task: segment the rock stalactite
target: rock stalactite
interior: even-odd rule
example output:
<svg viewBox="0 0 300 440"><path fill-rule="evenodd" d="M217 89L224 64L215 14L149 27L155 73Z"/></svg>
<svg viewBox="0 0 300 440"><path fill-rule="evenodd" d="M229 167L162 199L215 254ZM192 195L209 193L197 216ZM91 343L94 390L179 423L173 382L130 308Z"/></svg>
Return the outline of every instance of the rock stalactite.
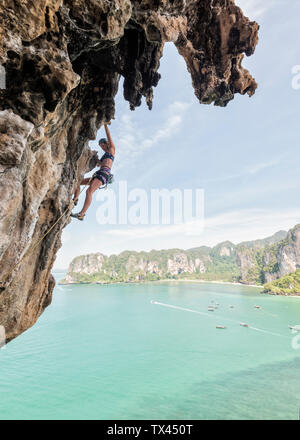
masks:
<svg viewBox="0 0 300 440"><path fill-rule="evenodd" d="M0 324L4 326L9 341L31 326L51 301L54 280L50 273L61 242L61 231L69 221L69 216L64 217L45 239L7 278L3 278L28 250L49 228L67 207L73 190L80 175L93 166L93 154L88 147L88 141L94 138L101 125L114 117L114 98L117 92L120 76L124 76L124 96L132 109L140 105L144 97L149 108L152 108L153 90L160 78L159 65L165 43L172 41L186 61L196 95L200 102L224 106L238 93L252 95L257 87L254 79L241 65L244 54L251 56L257 43L258 25L246 18L232 0L102 0L39 0L2 0L0 7L0 63L6 74L6 87L0 90L0 286Z"/></svg>

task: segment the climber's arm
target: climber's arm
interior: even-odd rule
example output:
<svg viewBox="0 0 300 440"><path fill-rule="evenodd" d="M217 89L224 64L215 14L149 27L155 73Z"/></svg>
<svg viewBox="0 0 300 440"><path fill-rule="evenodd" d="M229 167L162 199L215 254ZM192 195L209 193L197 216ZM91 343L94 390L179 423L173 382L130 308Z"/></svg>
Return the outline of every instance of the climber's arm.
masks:
<svg viewBox="0 0 300 440"><path fill-rule="evenodd" d="M110 132L107 125L105 123L104 127L105 127L106 134L108 141L110 149L110 153L114 155L115 153L115 146L113 142L111 137Z"/></svg>

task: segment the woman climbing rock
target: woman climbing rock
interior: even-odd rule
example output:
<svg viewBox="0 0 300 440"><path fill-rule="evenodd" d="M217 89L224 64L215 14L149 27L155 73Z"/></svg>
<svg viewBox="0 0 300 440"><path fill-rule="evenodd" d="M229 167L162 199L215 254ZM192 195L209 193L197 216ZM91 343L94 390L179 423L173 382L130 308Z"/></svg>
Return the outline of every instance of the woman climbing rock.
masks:
<svg viewBox="0 0 300 440"><path fill-rule="evenodd" d="M115 153L115 146L113 142L107 125L104 125L106 133L107 139L103 138L99 140L99 145L105 153L97 163L100 168L91 178L86 178L82 180L76 189L74 195L73 200L76 205L80 192L80 185L89 185L86 194L84 205L81 211L77 213L71 213L71 217L76 218L82 221L92 201L93 193L100 187L109 183L112 177L111 170L113 164Z"/></svg>

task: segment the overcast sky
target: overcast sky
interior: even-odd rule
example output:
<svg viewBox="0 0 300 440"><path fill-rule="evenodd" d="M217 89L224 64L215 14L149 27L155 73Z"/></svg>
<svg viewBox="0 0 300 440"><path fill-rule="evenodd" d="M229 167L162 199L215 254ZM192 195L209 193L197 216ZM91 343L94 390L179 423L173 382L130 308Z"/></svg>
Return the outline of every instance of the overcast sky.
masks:
<svg viewBox="0 0 300 440"><path fill-rule="evenodd" d="M299 114L300 92L292 87L292 67L300 64L299 37L300 0L285 1L277 0L237 0L251 19L255 19L261 24L259 45L254 55L245 59L244 63L260 85L254 97L236 95L235 99L225 108L200 105L195 96L184 60L179 55L173 44L166 44L160 68L161 79L154 91L154 104L151 113L144 104L132 112L124 99L121 83L116 102L116 117L111 126L111 133L117 149L114 167L115 182L112 186L118 198L118 186L120 181L127 181L128 189L137 188L145 189L149 195L152 188L204 189L205 197L205 227L201 233L200 222L192 225L100 225L97 221L96 212L101 204L99 190L84 222L74 221L64 229L63 246L58 255L55 268L66 268L74 256L94 252L101 252L108 255L126 250L146 250L178 247L185 249L202 245L213 245L225 240L236 242L266 237L282 229L287 229L300 222L299 193L300 188L299 165L300 160L299 137ZM97 149L97 141L90 141L91 149ZM105 135L103 127L98 133L97 139Z"/></svg>

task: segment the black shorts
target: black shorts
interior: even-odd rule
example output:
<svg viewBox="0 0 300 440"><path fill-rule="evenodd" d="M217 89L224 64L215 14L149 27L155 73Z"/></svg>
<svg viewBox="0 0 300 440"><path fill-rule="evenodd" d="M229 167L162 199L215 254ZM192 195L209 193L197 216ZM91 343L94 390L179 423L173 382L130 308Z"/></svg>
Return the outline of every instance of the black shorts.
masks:
<svg viewBox="0 0 300 440"><path fill-rule="evenodd" d="M99 170L96 172L94 177L101 181L103 185L106 185L109 178L111 174L111 169L108 167L101 167L100 170Z"/></svg>

